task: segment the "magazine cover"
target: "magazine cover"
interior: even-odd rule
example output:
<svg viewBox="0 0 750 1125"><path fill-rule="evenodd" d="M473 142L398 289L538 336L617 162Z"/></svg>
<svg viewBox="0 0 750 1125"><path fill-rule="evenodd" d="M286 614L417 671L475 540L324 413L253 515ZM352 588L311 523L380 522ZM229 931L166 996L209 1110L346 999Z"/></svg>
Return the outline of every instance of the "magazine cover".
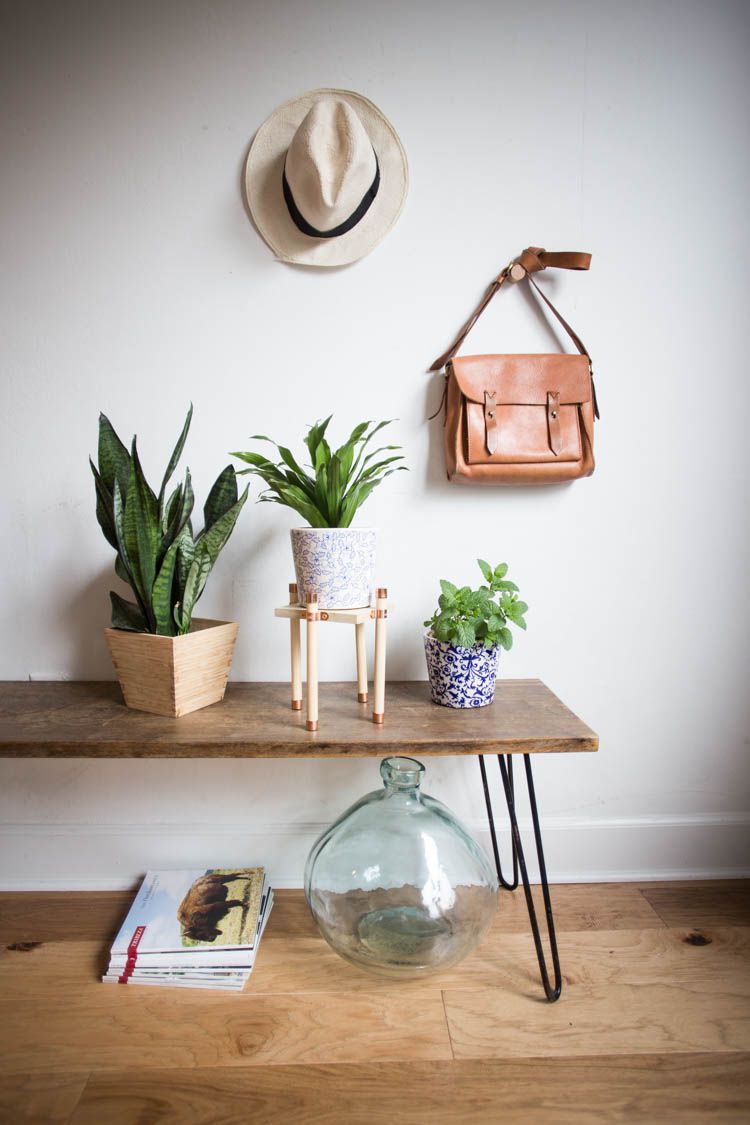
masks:
<svg viewBox="0 0 750 1125"><path fill-rule="evenodd" d="M189 954L151 953L143 955L111 954L108 970L102 978L105 983L177 983L188 986L190 982L204 983L218 981L218 987L242 987L249 977L252 970L259 942L268 920L273 902L273 890L268 886L263 897L256 932L255 945L253 949L216 950Z"/></svg>
<svg viewBox="0 0 750 1125"><path fill-rule="evenodd" d="M265 879L263 868L246 868L148 872L112 948L112 956L130 958L149 953L181 953L254 948L263 900Z"/></svg>

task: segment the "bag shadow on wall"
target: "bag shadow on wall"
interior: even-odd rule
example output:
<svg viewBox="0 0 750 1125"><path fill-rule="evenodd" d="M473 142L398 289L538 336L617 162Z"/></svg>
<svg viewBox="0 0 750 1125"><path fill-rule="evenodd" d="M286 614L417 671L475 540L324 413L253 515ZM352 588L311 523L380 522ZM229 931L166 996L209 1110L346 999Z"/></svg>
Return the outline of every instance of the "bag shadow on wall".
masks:
<svg viewBox="0 0 750 1125"><path fill-rule="evenodd" d="M425 471L425 482L432 487L440 487L441 491L455 495L469 491L473 497L486 496L486 503L496 503L501 492L504 497L511 495L529 497L530 490L528 485L453 485L447 479L444 437L445 405L442 398L446 386L445 371L440 371L430 375L425 395L424 416L429 427L428 454ZM557 333L540 306L526 287L519 287L521 298L532 313L534 333L538 329L541 334L538 344L530 347L530 352L537 351L541 353L548 350L556 355L565 350L565 337ZM533 493L553 493L563 488L567 489L574 481L535 486ZM545 291L553 298L556 285L556 278L545 279ZM491 348L493 352L500 354L499 349Z"/></svg>

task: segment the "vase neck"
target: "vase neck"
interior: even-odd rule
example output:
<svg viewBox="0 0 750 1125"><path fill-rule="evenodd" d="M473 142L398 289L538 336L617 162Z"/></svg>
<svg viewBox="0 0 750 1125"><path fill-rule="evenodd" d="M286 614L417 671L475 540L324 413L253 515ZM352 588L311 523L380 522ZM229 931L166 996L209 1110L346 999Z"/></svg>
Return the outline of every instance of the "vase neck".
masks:
<svg viewBox="0 0 750 1125"><path fill-rule="evenodd" d="M409 793L418 794L425 767L415 759L401 756L393 756L382 760L380 767L380 771L387 793Z"/></svg>

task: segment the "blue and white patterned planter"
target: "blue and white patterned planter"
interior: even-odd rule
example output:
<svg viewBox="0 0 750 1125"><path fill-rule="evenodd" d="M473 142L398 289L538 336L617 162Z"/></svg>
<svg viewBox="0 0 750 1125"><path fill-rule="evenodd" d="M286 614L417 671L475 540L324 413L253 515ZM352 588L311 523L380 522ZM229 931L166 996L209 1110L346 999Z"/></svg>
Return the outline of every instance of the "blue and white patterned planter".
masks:
<svg viewBox="0 0 750 1125"><path fill-rule="evenodd" d="M291 528L292 549L300 603L304 605L308 591L317 593L319 607L329 609L353 609L371 605L374 580L376 533L372 528L307 528Z"/></svg>
<svg viewBox="0 0 750 1125"><path fill-rule="evenodd" d="M425 651L432 698L436 704L457 708L475 708L489 705L493 702L498 669L499 645L487 651L480 643L467 648L440 641L429 631L424 637Z"/></svg>

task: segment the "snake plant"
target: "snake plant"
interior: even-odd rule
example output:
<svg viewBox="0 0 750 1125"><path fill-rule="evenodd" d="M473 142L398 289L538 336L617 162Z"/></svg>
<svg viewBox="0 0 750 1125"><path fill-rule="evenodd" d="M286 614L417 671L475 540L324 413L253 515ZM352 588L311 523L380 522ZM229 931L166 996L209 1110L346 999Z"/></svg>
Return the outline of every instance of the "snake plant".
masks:
<svg viewBox="0 0 750 1125"><path fill-rule="evenodd" d="M104 413L99 418L98 467L89 459L95 481L97 518L106 539L116 551L115 573L133 589L134 603L111 591L113 628L170 636L188 633L194 606L202 593L212 567L230 535L247 497L247 489L239 498L235 470L230 464L222 471L210 491L203 510L204 528L194 535L191 518L195 501L189 468L183 481L167 497L167 487L182 454L192 418L192 404L162 480L158 496L146 481L138 455L135 436L129 453Z"/></svg>
<svg viewBox="0 0 750 1125"><path fill-rule="evenodd" d="M333 451L325 437L332 415L309 428L305 440L310 459L310 473L298 463L289 449L262 435L253 435L252 440L269 442L277 447L281 462L275 462L257 452L236 452L231 454L251 466L240 471L240 475L249 473L259 476L267 487L258 500L280 504L295 510L313 528L349 528L355 514L376 486L392 473L407 467L394 464L404 457L391 452L402 447L394 445L382 446L366 454L366 449L371 439L391 421L374 422L368 421L358 424L341 447ZM380 453L392 454L378 460Z"/></svg>

